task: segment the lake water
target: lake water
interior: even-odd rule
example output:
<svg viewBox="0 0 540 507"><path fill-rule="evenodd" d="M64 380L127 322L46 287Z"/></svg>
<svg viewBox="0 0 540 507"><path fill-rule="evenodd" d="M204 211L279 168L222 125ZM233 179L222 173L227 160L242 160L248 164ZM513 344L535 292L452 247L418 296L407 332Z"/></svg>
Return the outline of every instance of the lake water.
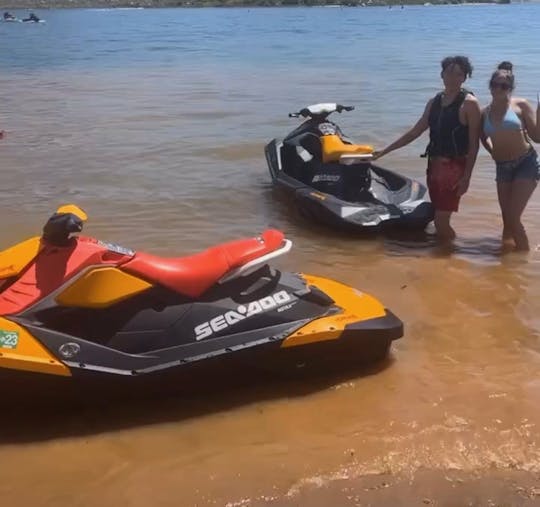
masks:
<svg viewBox="0 0 540 507"><path fill-rule="evenodd" d="M494 468L540 473L539 413L540 253L500 256L498 252L501 225L495 191L493 163L482 149L469 190L453 223L459 235L454 252L444 255L430 240L351 239L306 223L272 190L263 152L264 143L289 131L298 123L286 114L314 102L337 102L357 108L334 118L356 141L381 147L416 121L428 99L441 87L439 61L448 54L467 54L476 67L468 85L484 104L488 99L487 81L499 60L514 62L518 94L533 100L540 85L540 4L386 8L332 8L37 10L43 24L0 23L0 126L8 135L0 143L0 248L39 232L46 218L61 203L76 202L90 214L86 234L164 255L189 254L218 242L253 235L268 227L281 228L294 243L293 251L277 266L336 278L377 296L405 322L405 336L394 347L390 363L375 373L292 392L273 392L270 385L239 400L200 400L187 414L178 399L117 412L112 425L104 412L75 413L14 440L0 437L0 498L5 505L157 505L296 505L311 488L341 492L367 473L411 477L420 470L487 473ZM423 180L425 137L381 160L381 164ZM533 245L540 243L540 200L536 193L523 217ZM357 505L349 497L339 505Z"/></svg>

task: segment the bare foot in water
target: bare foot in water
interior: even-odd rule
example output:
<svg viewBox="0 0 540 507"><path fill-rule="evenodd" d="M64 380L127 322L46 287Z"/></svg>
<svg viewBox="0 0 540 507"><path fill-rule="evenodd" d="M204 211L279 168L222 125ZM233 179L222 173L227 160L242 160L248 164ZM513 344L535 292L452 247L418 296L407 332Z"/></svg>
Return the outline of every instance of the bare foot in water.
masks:
<svg viewBox="0 0 540 507"><path fill-rule="evenodd" d="M503 237L501 241L500 253L503 255L511 252L515 251L516 247L515 243L513 239L508 237Z"/></svg>

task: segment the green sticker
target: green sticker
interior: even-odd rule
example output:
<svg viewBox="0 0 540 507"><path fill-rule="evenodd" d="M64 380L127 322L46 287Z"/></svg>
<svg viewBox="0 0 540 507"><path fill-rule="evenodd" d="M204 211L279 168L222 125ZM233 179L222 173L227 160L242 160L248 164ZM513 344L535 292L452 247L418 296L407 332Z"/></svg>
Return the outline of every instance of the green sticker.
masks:
<svg viewBox="0 0 540 507"><path fill-rule="evenodd" d="M10 331L0 330L0 348L10 349L14 349L17 347L19 339L19 335L18 331Z"/></svg>

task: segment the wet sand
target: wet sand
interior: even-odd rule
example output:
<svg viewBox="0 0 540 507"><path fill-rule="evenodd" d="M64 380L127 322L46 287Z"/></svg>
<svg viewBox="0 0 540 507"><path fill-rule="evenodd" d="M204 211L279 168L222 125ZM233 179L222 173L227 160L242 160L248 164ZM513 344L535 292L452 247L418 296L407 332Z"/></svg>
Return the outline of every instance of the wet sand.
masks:
<svg viewBox="0 0 540 507"><path fill-rule="evenodd" d="M412 477L403 477L386 474L360 477L353 480L338 480L328 487L309 484L296 495L291 495L290 499L275 501L271 499L265 499L252 502L242 502L228 503L228 507L248 506L253 507L273 506L286 507L298 506L325 507L336 504L342 507L410 507L416 506L459 507L530 507L540 505L540 474L527 472L495 470L472 472L420 470Z"/></svg>

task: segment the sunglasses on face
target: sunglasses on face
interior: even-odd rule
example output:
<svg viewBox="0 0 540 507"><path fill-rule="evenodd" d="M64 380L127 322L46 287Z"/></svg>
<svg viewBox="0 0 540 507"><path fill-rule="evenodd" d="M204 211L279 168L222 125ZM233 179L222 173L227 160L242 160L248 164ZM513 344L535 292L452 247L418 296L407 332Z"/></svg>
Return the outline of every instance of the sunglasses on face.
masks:
<svg viewBox="0 0 540 507"><path fill-rule="evenodd" d="M498 88L504 91L507 91L511 89L511 85L507 83L503 82L493 82L489 85L492 89L496 89Z"/></svg>

